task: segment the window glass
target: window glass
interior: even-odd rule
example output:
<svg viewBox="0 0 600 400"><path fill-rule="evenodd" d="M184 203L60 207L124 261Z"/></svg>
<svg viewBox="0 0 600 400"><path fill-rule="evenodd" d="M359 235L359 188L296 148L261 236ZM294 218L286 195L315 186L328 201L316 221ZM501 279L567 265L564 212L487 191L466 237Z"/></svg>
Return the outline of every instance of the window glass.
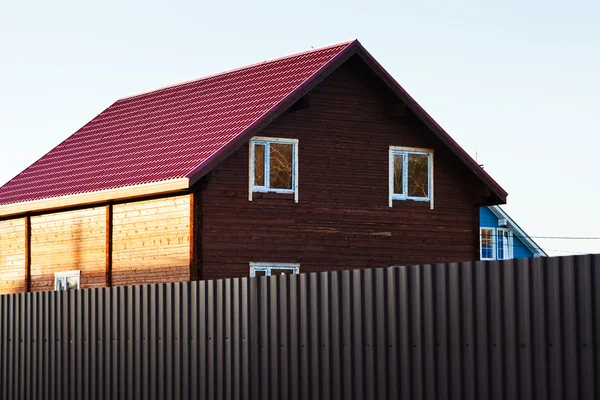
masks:
<svg viewBox="0 0 600 400"><path fill-rule="evenodd" d="M504 236L502 231L498 229L497 242L497 259L501 260L505 259L504 244Z"/></svg>
<svg viewBox="0 0 600 400"><path fill-rule="evenodd" d="M481 259L493 259L493 229L481 229Z"/></svg>
<svg viewBox="0 0 600 400"><path fill-rule="evenodd" d="M394 170L394 180L393 184L395 188L393 189L395 194L403 194L403 168L404 156L401 154L394 154L393 156L394 166L393 164Z"/></svg>
<svg viewBox="0 0 600 400"><path fill-rule="evenodd" d="M65 272L61 272L55 273L55 290L59 291L79 289L80 287L80 271L67 271Z"/></svg>
<svg viewBox="0 0 600 400"><path fill-rule="evenodd" d="M282 275L290 275L294 274L294 270L292 269L279 269L275 267L276 268L271 269L271 276Z"/></svg>
<svg viewBox="0 0 600 400"><path fill-rule="evenodd" d="M66 280L66 278L62 278L58 277L60 278L56 278L55 286L55 290L61 291L67 289Z"/></svg>
<svg viewBox="0 0 600 400"><path fill-rule="evenodd" d="M497 259L508 259L512 258L512 235L510 230L506 229L500 229L500 227L497 231Z"/></svg>
<svg viewBox="0 0 600 400"><path fill-rule="evenodd" d="M270 187L277 189L292 189L293 145L291 144L270 143Z"/></svg>
<svg viewBox="0 0 600 400"><path fill-rule="evenodd" d="M265 145L261 144L256 144L254 147L254 186L264 186L265 184Z"/></svg>
<svg viewBox="0 0 600 400"><path fill-rule="evenodd" d="M408 153L408 174L407 178L408 182L408 196L413 197L428 197L429 188L428 175L428 156L425 154L414 154Z"/></svg>
<svg viewBox="0 0 600 400"><path fill-rule="evenodd" d="M254 270L254 276L266 276L266 270Z"/></svg>
<svg viewBox="0 0 600 400"><path fill-rule="evenodd" d="M79 277L71 276L73 277L67 277L66 280L66 289L68 290L77 289L79 284Z"/></svg>

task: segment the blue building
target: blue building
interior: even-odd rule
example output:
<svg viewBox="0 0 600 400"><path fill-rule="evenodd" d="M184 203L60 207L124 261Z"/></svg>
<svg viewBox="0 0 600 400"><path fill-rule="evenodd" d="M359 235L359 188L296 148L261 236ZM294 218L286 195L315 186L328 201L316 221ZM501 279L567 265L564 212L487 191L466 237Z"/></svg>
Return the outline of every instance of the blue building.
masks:
<svg viewBox="0 0 600 400"><path fill-rule="evenodd" d="M517 258L546 257L547 255L512 219L503 209L498 206L480 207L480 260L499 260Z"/></svg>

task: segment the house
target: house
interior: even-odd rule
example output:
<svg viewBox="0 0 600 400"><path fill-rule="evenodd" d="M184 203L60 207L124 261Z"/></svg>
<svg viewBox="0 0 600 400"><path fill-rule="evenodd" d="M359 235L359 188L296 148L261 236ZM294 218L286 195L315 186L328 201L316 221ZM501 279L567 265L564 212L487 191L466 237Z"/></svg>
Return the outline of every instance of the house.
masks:
<svg viewBox="0 0 600 400"><path fill-rule="evenodd" d="M536 244L500 206L494 205L480 208L480 256L481 260L498 260L518 258L547 257L547 255L541 247Z"/></svg>
<svg viewBox="0 0 600 400"><path fill-rule="evenodd" d="M479 259L479 206L505 204L507 193L433 120L356 40L238 69L119 100L0 189L0 271L2 292L36 291L277 274Z"/></svg>

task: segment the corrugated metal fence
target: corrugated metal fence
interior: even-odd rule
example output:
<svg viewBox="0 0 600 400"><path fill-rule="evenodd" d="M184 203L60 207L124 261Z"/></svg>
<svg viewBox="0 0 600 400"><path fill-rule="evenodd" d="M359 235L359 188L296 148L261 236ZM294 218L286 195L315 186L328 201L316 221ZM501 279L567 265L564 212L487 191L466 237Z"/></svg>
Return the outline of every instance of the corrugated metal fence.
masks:
<svg viewBox="0 0 600 400"><path fill-rule="evenodd" d="M434 399L599 398L600 390L600 256L570 257L498 262L431 265L266 278L240 279L0 296L0 395L1 399L179 398L326 399Z"/></svg>

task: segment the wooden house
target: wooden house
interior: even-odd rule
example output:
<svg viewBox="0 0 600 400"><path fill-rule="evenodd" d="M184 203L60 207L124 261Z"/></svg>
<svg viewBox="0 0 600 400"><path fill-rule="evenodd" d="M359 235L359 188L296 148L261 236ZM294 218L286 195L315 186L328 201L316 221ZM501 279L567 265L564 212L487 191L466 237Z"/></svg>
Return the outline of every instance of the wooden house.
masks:
<svg viewBox="0 0 600 400"><path fill-rule="evenodd" d="M479 259L479 207L504 203L508 194L424 111L356 40L257 64L119 100L0 189L0 289L3 293L179 281L470 260Z"/></svg>

